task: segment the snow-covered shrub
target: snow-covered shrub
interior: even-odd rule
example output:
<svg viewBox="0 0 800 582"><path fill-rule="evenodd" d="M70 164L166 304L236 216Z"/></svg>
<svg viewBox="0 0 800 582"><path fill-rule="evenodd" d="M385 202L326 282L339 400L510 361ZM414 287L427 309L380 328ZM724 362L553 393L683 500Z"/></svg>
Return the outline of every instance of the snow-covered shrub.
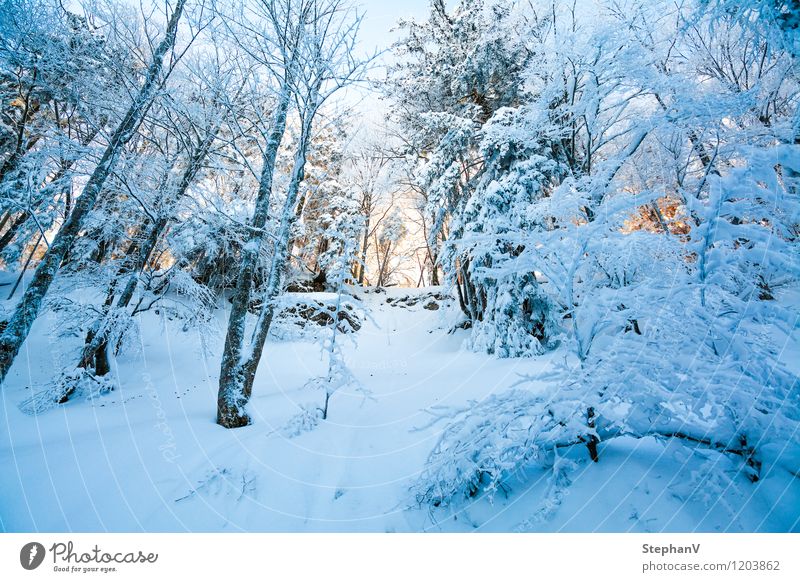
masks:
<svg viewBox="0 0 800 582"><path fill-rule="evenodd" d="M185 494L173 501L177 503L198 497L213 498L231 498L237 503L246 498L255 498L257 494L258 473L247 467L239 468L221 466L205 472L202 478L196 481L196 485Z"/></svg>
<svg viewBox="0 0 800 582"><path fill-rule="evenodd" d="M354 306L357 300L351 295L345 282L350 276L350 267L355 251L355 245L353 240L340 240L342 250L340 260L333 262L329 265L329 280L336 293L334 301L328 314L329 322L327 326L329 332L321 343L321 349L328 359L327 375L312 379L305 386L322 391L324 396L323 402L320 409L322 421L328 418L330 401L332 396L340 389L351 388L367 395L367 390L363 387L350 370L346 363L342 352L340 336L349 329L354 332L349 323L345 327L343 319L331 315L345 313L345 307ZM354 333L343 336L355 343ZM360 311L365 318L368 313L361 307Z"/></svg>
<svg viewBox="0 0 800 582"><path fill-rule="evenodd" d="M346 364L339 348L335 343L335 335L323 342L323 347L329 354L328 370L325 376L313 378L306 383L304 388L320 391L323 395L323 404L318 410L322 419L327 419L329 410L330 398L338 391L349 388L366 393L364 388L350 370Z"/></svg>
<svg viewBox="0 0 800 582"><path fill-rule="evenodd" d="M85 336L91 330L92 335L105 338L107 345L116 353L122 353L125 348L136 350L139 334L139 315L150 312L181 323L182 330L199 329L203 331L202 336L212 336L216 331L212 315L217 303L215 294L208 287L195 281L190 274L173 264L172 268L157 271L151 270L125 277L86 277L83 271L62 277L58 284L59 293L48 297L47 306L60 315L55 326L61 336ZM135 280L136 288L129 305L122 307L93 302L98 289L110 288L112 298L121 292L124 285L131 284L131 278Z"/></svg>
<svg viewBox="0 0 800 582"><path fill-rule="evenodd" d="M486 493L490 499L508 478L524 468L534 465L551 469L556 458L556 449L586 442L596 433L589 425L583 393L578 390L557 390L538 394L520 388L489 397L481 402L472 402L463 409L443 412L454 420L444 429L426 463L425 470L411 489L417 503L436 507L445 506Z"/></svg>
<svg viewBox="0 0 800 582"><path fill-rule="evenodd" d="M301 435L306 432L314 430L322 419L322 409L314 404L301 405L301 410L280 427L280 433L287 438L294 438Z"/></svg>
<svg viewBox="0 0 800 582"><path fill-rule="evenodd" d="M543 396L514 389L468 407L452 417L413 490L417 502L438 507L486 492L491 496L504 481L527 466L548 466L553 449L585 442L591 458L598 459L597 444L622 436L674 441L690 449L709 449L728 456L748 480L759 481L765 464L796 474L798 469L782 451L800 449L800 381L779 359L783 339L795 331L796 313L789 302L800 275L800 254L797 249L797 145L751 151L734 169L712 179L707 194L686 204L694 222L685 237L647 231L626 231L625 224L635 206L649 203L657 194L632 196L622 193L606 197L594 207L598 219L540 233L540 244L530 246L517 258L520 270L534 264L543 271L544 286L568 316L568 340L574 356L541 377L528 378L549 385ZM542 212L557 218L576 206L587 186L564 184L561 194L539 207ZM723 487L732 479L708 465L699 479L708 487Z"/></svg>
<svg viewBox="0 0 800 582"><path fill-rule="evenodd" d="M728 309L758 317L780 309L774 300L781 289L800 281L800 262L797 245L800 233L800 146L786 144L765 148L745 147L738 154L738 166L721 176L708 176L708 197L687 197L687 209L700 222L691 234L690 251L697 255L696 267L703 303L721 311ZM778 320L791 321L792 316L784 312Z"/></svg>
<svg viewBox="0 0 800 582"><path fill-rule="evenodd" d="M20 410L29 415L41 414L68 400L74 400L81 396L88 400L93 400L114 390L115 386L113 378L109 376L96 376L83 368L78 368L71 370L65 371L45 389L37 392L32 396L19 403Z"/></svg>
<svg viewBox="0 0 800 582"><path fill-rule="evenodd" d="M753 481L760 479L763 463L776 464L793 473L797 472L778 451L800 448L800 381L779 362L780 344L775 332L790 334L795 320L780 297L780 288L797 280L798 253L791 232L792 203L759 206L758 201L776 200L762 189L769 176L743 168L720 180L720 192L730 193L727 204L714 197L694 207L695 216L716 230L710 238L708 227L692 229L689 245L648 232L621 233L610 209L626 207L623 199L600 206L608 221L576 226L564 239L546 238L535 259L545 272L549 289L566 304L570 304L571 342L576 357L536 380L550 385L545 397L518 390L494 396L455 415L429 458L424 474L412 490L418 502L438 506L497 489L503 481L526 466L549 464L555 447L627 436L674 440L692 449L711 449L739 461L739 471ZM774 297L765 298L763 282L777 280ZM703 483L727 483L725 475L704 475ZM728 215L718 209L747 208ZM765 207L779 214L763 214ZM784 172L791 168L784 157Z"/></svg>

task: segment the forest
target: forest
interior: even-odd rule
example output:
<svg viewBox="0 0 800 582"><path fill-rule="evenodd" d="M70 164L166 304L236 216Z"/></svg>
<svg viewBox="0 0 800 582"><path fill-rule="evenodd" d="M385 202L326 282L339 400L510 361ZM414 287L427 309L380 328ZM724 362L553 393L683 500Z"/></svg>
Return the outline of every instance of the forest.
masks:
<svg viewBox="0 0 800 582"><path fill-rule="evenodd" d="M0 531L800 531L800 2L796 0L428 0L418 12L341 0L0 0L0 463ZM371 13L389 11L392 29L379 31Z"/></svg>

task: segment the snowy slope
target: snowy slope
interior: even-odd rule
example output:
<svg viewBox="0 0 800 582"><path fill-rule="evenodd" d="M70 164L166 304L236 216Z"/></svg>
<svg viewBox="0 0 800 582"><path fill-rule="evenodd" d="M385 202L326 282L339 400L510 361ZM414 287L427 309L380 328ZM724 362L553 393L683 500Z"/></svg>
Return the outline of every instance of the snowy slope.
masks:
<svg viewBox="0 0 800 582"><path fill-rule="evenodd" d="M270 340L264 353L249 409L255 424L229 432L214 423L220 339L211 340L209 353L204 353L197 332L182 333L179 324L150 313L143 316L140 352L113 361L116 390L92 400L83 398L32 417L17 406L73 361L80 337L68 342L49 333L56 316L41 317L3 387L0 440L0 529L7 531L689 531L783 531L800 529L800 480L781 469L766 468L765 478L753 485L736 472L731 460L715 453L694 453L679 445L621 439L601 448L601 463L590 463L583 448L566 453L576 463L569 473L570 487L552 485L550 475L537 469L517 477L490 503L486 498L436 514L417 507L409 492L443 426L430 423L429 406L458 405L508 389L520 373L543 371L558 352L536 359L497 359L462 349L465 332L448 333L458 315L452 306L435 310L386 299L432 291L396 289L381 293L358 291L372 317L344 348L345 359L362 386L334 394L328 419L305 431L296 419L304 405L321 405L322 394L304 386L311 378L325 373L326 361L317 342ZM731 468L722 498L705 496L708 463ZM224 324L226 312L219 310L219 323Z"/></svg>

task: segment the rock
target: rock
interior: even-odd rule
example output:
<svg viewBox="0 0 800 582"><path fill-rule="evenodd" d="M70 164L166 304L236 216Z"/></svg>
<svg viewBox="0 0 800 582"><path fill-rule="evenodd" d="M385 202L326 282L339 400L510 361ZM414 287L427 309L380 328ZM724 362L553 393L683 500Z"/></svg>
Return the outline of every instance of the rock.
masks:
<svg viewBox="0 0 800 582"><path fill-rule="evenodd" d="M279 318L293 320L301 327L305 327L305 322L311 322L321 327L325 327L331 325L334 319L334 306L330 305L325 305L316 301L305 303L301 303L288 307L279 313ZM358 331L362 324L352 307L348 305L344 305L337 315L337 327L341 333L348 333Z"/></svg>

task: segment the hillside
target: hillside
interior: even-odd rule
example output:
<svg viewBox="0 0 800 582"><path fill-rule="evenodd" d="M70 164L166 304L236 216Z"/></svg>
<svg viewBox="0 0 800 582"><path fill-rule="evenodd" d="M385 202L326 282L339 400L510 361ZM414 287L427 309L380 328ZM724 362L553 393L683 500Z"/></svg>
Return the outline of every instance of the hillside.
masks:
<svg viewBox="0 0 800 582"><path fill-rule="evenodd" d="M481 495L468 503L432 512L418 506L409 490L440 434L444 421L430 426L432 406L461 406L507 389L521 375L541 371L564 355L557 351L539 358L497 359L462 349L467 332L448 333L459 316L450 302L430 299L437 289L357 292L369 316L361 329L343 342L344 359L360 384L332 395L329 418L313 426L298 421L304 404L321 405L322 393L304 385L325 372L325 357L311 337L268 342L249 406L254 423L232 432L214 424L220 340L214 340L205 356L197 333L183 333L177 324L153 313L142 316L140 353L113 360L114 391L91 399L84 396L36 415L23 414L18 405L52 380L52 371L71 359L80 343L50 336L48 317L40 318L2 393L4 428L0 434L0 491L0 524L5 531L725 531L796 531L800 517L800 481L781 468L767 468L761 481L751 484L726 455L693 451L677 443L623 439L601 446L601 462L592 464L583 445L563 454L575 463L566 474L571 484L554 486L549 472L534 467L510 480L491 503ZM721 497L707 495L721 486L705 480L726 478Z"/></svg>

